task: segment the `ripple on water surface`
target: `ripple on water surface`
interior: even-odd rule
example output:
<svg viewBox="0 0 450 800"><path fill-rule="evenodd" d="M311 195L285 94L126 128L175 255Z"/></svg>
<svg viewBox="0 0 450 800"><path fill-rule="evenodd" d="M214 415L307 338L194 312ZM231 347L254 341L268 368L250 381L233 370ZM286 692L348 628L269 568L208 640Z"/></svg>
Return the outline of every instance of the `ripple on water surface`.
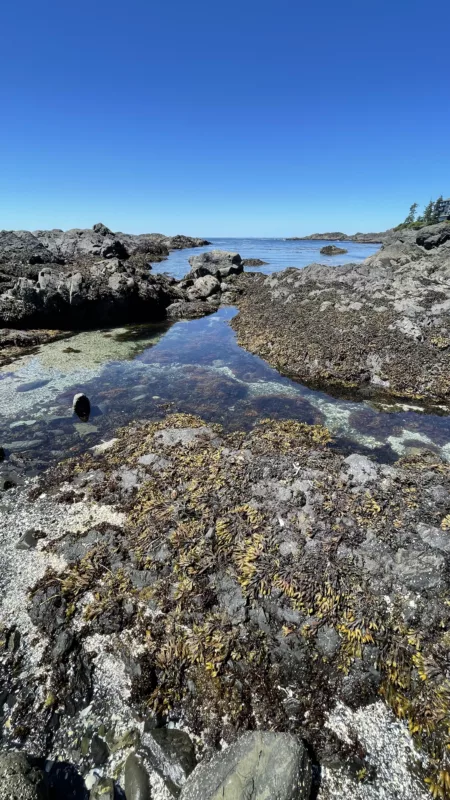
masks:
<svg viewBox="0 0 450 800"><path fill-rule="evenodd" d="M306 387L280 375L262 360L240 348L228 323L236 309L224 308L204 319L166 325L141 326L81 333L67 339L41 346L36 353L22 357L0 371L0 441L11 463L20 462L21 468L34 471L110 438L116 428L136 418L150 419L163 416L169 411L189 412L222 424L229 430L251 427L259 419L269 416L325 424L333 434L337 446L392 461L415 448L430 448L450 460L450 418L408 409L383 410L368 403L340 400ZM92 411L88 424L81 422L72 412L72 396L81 390L91 399Z"/></svg>

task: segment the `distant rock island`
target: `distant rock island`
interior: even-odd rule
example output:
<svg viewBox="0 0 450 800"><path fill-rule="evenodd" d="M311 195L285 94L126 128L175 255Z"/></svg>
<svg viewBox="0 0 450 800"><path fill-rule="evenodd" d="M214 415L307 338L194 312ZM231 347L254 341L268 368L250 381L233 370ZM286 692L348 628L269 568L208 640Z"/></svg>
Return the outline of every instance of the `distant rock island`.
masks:
<svg viewBox="0 0 450 800"><path fill-rule="evenodd" d="M392 234L392 230L388 230L388 231L376 233L364 233L358 232L352 235L348 235L341 232L337 232L315 233L309 236L295 237L288 237L285 241L299 241L310 240L347 242L376 243L382 243Z"/></svg>

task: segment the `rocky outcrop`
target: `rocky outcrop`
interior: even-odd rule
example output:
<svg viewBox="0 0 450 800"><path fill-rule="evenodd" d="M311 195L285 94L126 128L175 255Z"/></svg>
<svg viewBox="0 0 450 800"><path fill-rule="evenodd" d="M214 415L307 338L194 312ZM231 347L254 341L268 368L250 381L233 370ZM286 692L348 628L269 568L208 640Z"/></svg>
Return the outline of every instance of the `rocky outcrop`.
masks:
<svg viewBox="0 0 450 800"><path fill-rule="evenodd" d="M450 225L445 223L416 231L399 232L402 238L392 238L380 250L361 264L335 267L313 264L302 270L290 269L268 276L249 279L249 290L239 302L240 314L232 323L243 346L263 357L279 369L302 381L329 387L335 385L340 391L384 394L436 401L450 401Z"/></svg>
<svg viewBox="0 0 450 800"><path fill-rule="evenodd" d="M331 256L335 255L344 254L348 252L346 249L337 247L333 245L329 245L322 247L319 254Z"/></svg>
<svg viewBox="0 0 450 800"><path fill-rule="evenodd" d="M198 278L210 275L220 279L225 279L232 275L236 275L242 272L243 268L241 256L237 253L233 253L219 250L212 250L190 258L189 262L191 266L191 270L187 277L190 278Z"/></svg>
<svg viewBox="0 0 450 800"><path fill-rule="evenodd" d="M59 229L30 231L0 231L0 283L6 283L15 277L37 278L42 264L65 266L69 269L75 265L82 271L95 260L117 258L130 261L133 266L143 266L166 259L170 250L195 247L209 244L208 240L183 236L168 237L161 234L143 234L137 235L113 232L102 223L97 223L90 229L73 229L65 231Z"/></svg>
<svg viewBox="0 0 450 800"><path fill-rule="evenodd" d="M18 278L12 287L0 295L0 325L7 327L32 328L55 328L69 330L164 318L166 309L177 297L173 288L176 281L161 275L153 275L147 270L139 270L115 258L95 262L88 268L72 273L46 267L40 270L36 279Z"/></svg>

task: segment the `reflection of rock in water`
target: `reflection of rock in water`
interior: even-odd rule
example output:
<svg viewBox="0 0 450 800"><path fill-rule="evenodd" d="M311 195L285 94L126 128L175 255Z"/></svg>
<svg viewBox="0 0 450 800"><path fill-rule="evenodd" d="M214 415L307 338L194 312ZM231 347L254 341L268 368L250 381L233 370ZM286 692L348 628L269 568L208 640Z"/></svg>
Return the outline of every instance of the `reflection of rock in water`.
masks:
<svg viewBox="0 0 450 800"><path fill-rule="evenodd" d="M73 409L82 422L88 422L90 416L91 408L90 402L87 396L83 393L79 393L74 396L73 403Z"/></svg>

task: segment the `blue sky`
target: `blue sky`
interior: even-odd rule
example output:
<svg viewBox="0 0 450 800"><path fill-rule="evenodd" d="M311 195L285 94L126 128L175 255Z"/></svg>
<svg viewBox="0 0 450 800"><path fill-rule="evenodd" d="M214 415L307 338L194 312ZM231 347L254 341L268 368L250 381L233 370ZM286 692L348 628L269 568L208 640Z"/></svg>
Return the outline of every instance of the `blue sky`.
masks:
<svg viewBox="0 0 450 800"><path fill-rule="evenodd" d="M450 5L442 0L427 6L414 0L321 1L244 0L221 3L207 1L85 0L69 3L53 0L15 0L2 6L2 46L0 80L0 228L88 227L100 220L115 230L176 232L208 236L278 236L306 234L318 230L377 230L392 226L405 217L411 202L424 203L442 193L450 197L450 68L448 38Z"/></svg>

